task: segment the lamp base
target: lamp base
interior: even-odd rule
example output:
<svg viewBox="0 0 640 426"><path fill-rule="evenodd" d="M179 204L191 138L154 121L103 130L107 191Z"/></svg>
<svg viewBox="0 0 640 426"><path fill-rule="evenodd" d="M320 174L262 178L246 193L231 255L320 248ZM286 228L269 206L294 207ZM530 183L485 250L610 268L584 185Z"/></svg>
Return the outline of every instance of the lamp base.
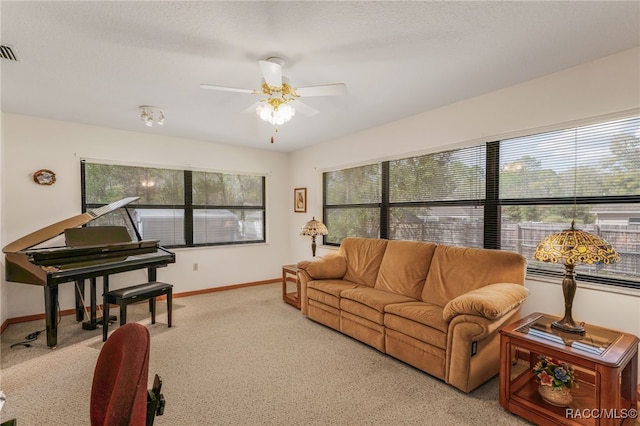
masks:
<svg viewBox="0 0 640 426"><path fill-rule="evenodd" d="M575 276L575 264L565 264L565 275L562 284L564 300L565 312L564 317L560 320L552 323L552 327L568 333L580 334L584 334L585 330L583 326L576 323L572 316L572 309L573 301L577 287Z"/></svg>
<svg viewBox="0 0 640 426"><path fill-rule="evenodd" d="M561 319L563 320L556 321L552 323L552 327L565 332L577 334L584 334L585 330L583 326L575 323L574 321L570 321L565 318Z"/></svg>

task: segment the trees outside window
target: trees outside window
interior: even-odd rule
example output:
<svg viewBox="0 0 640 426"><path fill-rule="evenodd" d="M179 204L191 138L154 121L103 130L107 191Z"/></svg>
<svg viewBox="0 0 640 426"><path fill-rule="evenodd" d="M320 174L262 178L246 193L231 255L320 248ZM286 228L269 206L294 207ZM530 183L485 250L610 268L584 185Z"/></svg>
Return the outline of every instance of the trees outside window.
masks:
<svg viewBox="0 0 640 426"><path fill-rule="evenodd" d="M585 266L578 269L579 279L640 288L640 117L625 119L489 143L461 149L381 162L376 164L324 173L324 219L329 231L324 244L338 244L346 236L418 240L454 245L511 250L519 252L528 258L530 271L555 274L562 272L562 266L533 261L532 255L536 245L547 235L568 228L573 220L577 227L602 236L618 250L622 261L612 265Z"/></svg>
<svg viewBox="0 0 640 426"><path fill-rule="evenodd" d="M265 176L221 173L106 164L82 161L83 207L85 211L130 196L140 196L139 200L131 204L134 219L143 238L159 240L161 245L171 247L252 243L265 241Z"/></svg>

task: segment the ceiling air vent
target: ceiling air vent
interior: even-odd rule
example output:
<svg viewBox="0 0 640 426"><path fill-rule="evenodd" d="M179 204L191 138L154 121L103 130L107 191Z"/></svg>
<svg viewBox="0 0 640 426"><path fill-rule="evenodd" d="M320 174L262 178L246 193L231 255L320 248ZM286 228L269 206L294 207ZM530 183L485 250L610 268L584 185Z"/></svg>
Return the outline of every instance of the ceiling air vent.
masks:
<svg viewBox="0 0 640 426"><path fill-rule="evenodd" d="M5 45L0 45L0 59L6 59L12 61L19 61L19 58L15 51L11 46Z"/></svg>

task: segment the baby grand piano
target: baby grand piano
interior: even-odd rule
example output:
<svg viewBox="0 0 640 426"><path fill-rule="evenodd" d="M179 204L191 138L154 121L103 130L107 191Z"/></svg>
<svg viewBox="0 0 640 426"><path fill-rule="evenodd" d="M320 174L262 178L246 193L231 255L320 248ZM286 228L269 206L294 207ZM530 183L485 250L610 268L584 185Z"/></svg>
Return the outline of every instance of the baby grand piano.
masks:
<svg viewBox="0 0 640 426"><path fill-rule="evenodd" d="M76 321L84 320L84 281L89 278L91 286L90 319L82 324L84 329L95 329L102 319L96 318L96 278L102 277L103 291L108 292L108 275L140 269L147 268L149 281L156 281L156 269L175 262L175 254L160 246L158 240L143 240L126 205L136 200L140 197L129 197L55 223L25 236L9 244L2 249L6 256L5 268L7 281L44 286L45 316L48 347L57 346L58 285L67 282L76 282ZM64 245L55 245L55 240L60 239L63 233L65 237ZM95 225L98 218L109 226ZM52 239L54 246L46 246Z"/></svg>

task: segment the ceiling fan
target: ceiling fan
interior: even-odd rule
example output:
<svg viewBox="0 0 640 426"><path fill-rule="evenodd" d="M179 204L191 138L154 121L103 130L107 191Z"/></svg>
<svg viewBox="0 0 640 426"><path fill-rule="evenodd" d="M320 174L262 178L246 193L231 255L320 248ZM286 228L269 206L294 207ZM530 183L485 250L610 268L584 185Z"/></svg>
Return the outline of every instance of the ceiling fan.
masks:
<svg viewBox="0 0 640 426"><path fill-rule="evenodd" d="M316 115L319 111L297 100L302 97L325 96L338 96L347 94L347 89L344 83L329 84L296 88L292 87L287 79L282 73L282 68L284 64L284 59L277 57L270 57L265 60L259 60L258 62L263 78L259 89L247 89L205 84L199 86L204 89L244 93L265 96L264 98L250 106L245 111L254 109L261 119L270 123L275 126L275 131L278 132L278 127L291 119L297 111L306 116ZM272 136L271 144L274 138Z"/></svg>

